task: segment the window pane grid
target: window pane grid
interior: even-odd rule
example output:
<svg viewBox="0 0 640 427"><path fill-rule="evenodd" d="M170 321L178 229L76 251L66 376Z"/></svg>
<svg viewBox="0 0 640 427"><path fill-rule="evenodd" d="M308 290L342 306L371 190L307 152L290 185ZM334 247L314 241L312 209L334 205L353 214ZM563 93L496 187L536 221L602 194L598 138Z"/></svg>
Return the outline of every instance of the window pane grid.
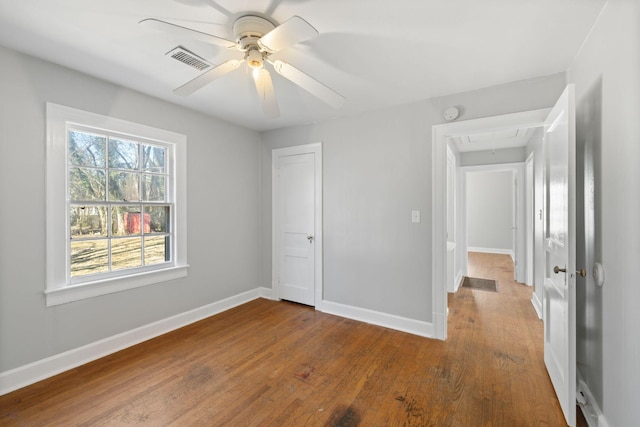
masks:
<svg viewBox="0 0 640 427"><path fill-rule="evenodd" d="M74 200L69 202L70 204L80 206L80 205L88 207L108 205L115 206L129 206L133 205L152 206L173 206L173 203L171 203L160 201L129 202L125 201L111 201L107 202L91 200Z"/></svg>
<svg viewBox="0 0 640 427"><path fill-rule="evenodd" d="M141 237L139 236L121 236L103 237L99 236L93 237L88 237L74 238L69 241L73 242L78 242L85 241L114 240L126 238L137 237ZM170 237L173 235L170 233L147 233L140 236L144 237L142 238L153 237Z"/></svg>
<svg viewBox="0 0 640 427"><path fill-rule="evenodd" d="M68 216L70 224L69 247L69 275L74 282L82 281L82 276L91 275L92 280L96 277L108 277L124 270L139 269L171 261L173 233L171 224L173 203L168 203L170 171L165 165L168 156L166 147L109 134L71 128L68 132L69 150L69 183Z"/></svg>

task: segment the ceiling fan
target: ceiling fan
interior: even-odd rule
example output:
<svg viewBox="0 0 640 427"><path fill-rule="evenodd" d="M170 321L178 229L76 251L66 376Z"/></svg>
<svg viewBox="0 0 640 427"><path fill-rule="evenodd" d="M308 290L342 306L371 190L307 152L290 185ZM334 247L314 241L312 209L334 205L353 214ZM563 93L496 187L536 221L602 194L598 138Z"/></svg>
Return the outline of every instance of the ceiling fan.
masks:
<svg viewBox="0 0 640 427"><path fill-rule="evenodd" d="M279 116L279 109L275 94L271 76L265 65L270 64L276 72L309 92L334 108L339 108L345 103L345 98L327 86L295 67L279 59L271 60L270 55L301 42L312 39L318 35L318 31L306 21L295 15L277 27L271 21L256 15L248 14L238 18L233 25L234 41L153 18L144 19L139 23L150 28L180 36L184 36L242 52L244 59L231 59L208 70L174 90L177 95L187 96L217 79L238 68L244 61L251 68L254 81L265 115L272 118Z"/></svg>

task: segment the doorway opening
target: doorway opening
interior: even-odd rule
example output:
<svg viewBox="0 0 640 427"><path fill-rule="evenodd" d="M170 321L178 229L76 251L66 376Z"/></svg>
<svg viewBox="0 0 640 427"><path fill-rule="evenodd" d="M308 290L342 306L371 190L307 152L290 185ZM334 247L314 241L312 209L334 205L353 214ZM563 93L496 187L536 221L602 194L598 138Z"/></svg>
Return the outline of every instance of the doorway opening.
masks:
<svg viewBox="0 0 640 427"><path fill-rule="evenodd" d="M508 164L494 164L467 166L461 168L461 191L462 195L460 203L461 219L465 226L461 233L461 250L459 256L460 262L458 269L462 272L468 272L467 253L473 252L505 255L513 265L513 281L523 282L529 267L526 261L526 242L528 238L525 225L525 214L528 208L525 204L524 192L526 185L524 178L524 163L510 163Z"/></svg>
<svg viewBox="0 0 640 427"><path fill-rule="evenodd" d="M432 245L432 276L433 290L432 301L434 337L440 339L447 339L447 298L449 286L447 277L457 277L461 275L449 273L450 246L447 229L448 209L447 196L450 182L447 166L450 162L448 153L455 144L456 139L462 143L473 144L474 142L470 135L481 135L502 134L519 129L532 129L542 126L550 110L543 109L451 123L433 126L432 145L433 178L432 199L432 228L433 232ZM455 253L454 258L459 262L461 274L466 275L467 271L466 255L467 251L466 221L463 217L462 210L458 209L456 229ZM519 165L521 175L520 184L522 188L518 196L524 206L524 163L521 158ZM457 175L459 182L464 182L461 169L467 165L462 157L459 162L460 168ZM520 229L524 243L525 225L523 220ZM462 202L461 190L456 197L459 207ZM489 154L496 154L495 142L493 147L489 150ZM526 251L523 243L521 254ZM488 140L496 140L493 135ZM525 271L519 273L524 277ZM522 264L527 264L523 258Z"/></svg>

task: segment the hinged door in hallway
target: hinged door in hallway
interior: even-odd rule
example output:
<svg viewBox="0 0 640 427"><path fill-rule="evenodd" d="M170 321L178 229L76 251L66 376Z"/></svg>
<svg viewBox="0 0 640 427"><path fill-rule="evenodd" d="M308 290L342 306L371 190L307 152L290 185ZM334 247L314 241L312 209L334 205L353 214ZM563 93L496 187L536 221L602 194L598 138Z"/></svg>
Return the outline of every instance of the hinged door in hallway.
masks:
<svg viewBox="0 0 640 427"><path fill-rule="evenodd" d="M546 211L545 246L546 254L543 304L544 332L544 360L559 401L569 425L576 425L576 336L575 247L576 243L575 228L575 123L574 86L569 84L550 113L545 123L545 193Z"/></svg>

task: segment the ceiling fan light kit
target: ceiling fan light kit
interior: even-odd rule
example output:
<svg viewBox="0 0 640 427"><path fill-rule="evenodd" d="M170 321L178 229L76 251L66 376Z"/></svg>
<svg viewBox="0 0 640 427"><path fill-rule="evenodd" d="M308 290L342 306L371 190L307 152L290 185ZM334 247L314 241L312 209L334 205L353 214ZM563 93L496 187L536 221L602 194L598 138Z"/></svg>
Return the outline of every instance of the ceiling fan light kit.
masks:
<svg viewBox="0 0 640 427"><path fill-rule="evenodd" d="M251 49L246 52L245 59L247 62L248 66L252 68L257 69L263 68L264 65L263 60L263 54L259 50L255 49Z"/></svg>
<svg viewBox="0 0 640 427"><path fill-rule="evenodd" d="M248 14L237 19L232 26L235 40L233 41L220 37L152 18L144 19L139 23L154 29L176 35L189 37L242 52L244 56L243 60L231 59L207 70L195 78L174 90L177 95L187 96L236 69L244 62L253 70L253 80L265 115L272 118L279 117L279 110L270 73L265 67L265 61L272 65L276 72L334 108L339 108L345 103L345 98L327 86L295 67L279 59L274 61L270 60L269 55L318 36L318 31L302 18L295 16L277 26L267 19L256 15Z"/></svg>

